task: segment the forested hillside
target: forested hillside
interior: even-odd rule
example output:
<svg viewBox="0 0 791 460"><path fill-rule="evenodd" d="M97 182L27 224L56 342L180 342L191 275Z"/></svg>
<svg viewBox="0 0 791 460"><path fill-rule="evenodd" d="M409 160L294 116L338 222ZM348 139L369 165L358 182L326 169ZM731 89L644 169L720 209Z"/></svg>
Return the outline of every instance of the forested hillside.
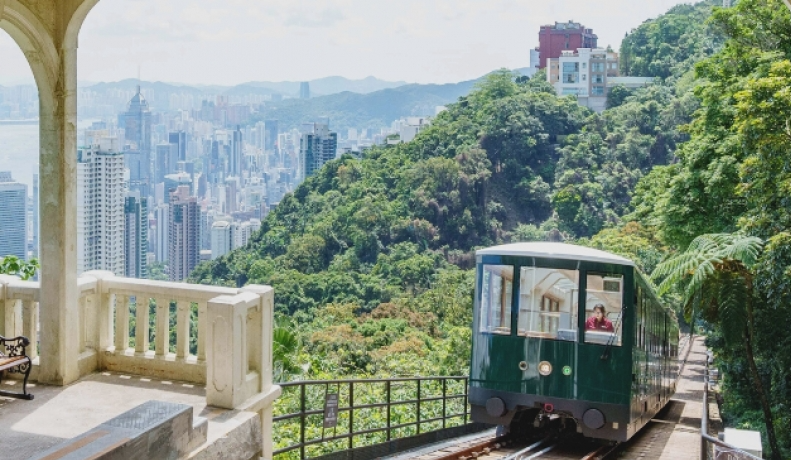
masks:
<svg viewBox="0 0 791 460"><path fill-rule="evenodd" d="M474 248L498 243L531 240L564 240L595 246L631 257L656 280L685 317L706 334L723 376L724 415L729 425L762 430L771 459L791 456L791 338L786 325L791 313L791 157L787 153L791 115L791 15L780 0L742 0L730 9L717 8L713 0L678 7L630 32L621 49L625 74L657 77L656 84L636 91L614 88L607 111L599 115L579 106L573 98L558 98L540 75L529 81L502 70L453 104L411 143L374 149L361 159L346 157L328 164L274 209L250 244L196 270L191 277L198 282L224 284L266 283L275 286L282 344L275 354L284 378L307 363L309 376L449 374L467 371Z"/></svg>

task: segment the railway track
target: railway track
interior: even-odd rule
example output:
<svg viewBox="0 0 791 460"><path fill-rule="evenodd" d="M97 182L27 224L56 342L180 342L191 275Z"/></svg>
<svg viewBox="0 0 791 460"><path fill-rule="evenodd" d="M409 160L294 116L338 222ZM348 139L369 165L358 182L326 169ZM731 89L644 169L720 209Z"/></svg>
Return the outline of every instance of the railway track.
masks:
<svg viewBox="0 0 791 460"><path fill-rule="evenodd" d="M495 437L461 445L451 447L419 457L415 460L527 460L535 459L548 460L603 460L614 450L615 446L603 446L580 436L569 436L561 438L547 438L525 442L512 440L507 437Z"/></svg>

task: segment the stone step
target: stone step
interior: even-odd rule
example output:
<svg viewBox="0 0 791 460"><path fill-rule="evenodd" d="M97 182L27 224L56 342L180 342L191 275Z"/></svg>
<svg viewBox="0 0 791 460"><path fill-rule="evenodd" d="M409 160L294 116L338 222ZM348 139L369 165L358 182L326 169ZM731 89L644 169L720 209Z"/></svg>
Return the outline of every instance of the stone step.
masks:
<svg viewBox="0 0 791 460"><path fill-rule="evenodd" d="M197 417L193 422L193 408L188 405L157 401L149 401L112 419L81 435L64 442L34 457L30 460L85 460L89 459L118 460L176 459L185 458L192 451L207 441L208 419Z"/></svg>

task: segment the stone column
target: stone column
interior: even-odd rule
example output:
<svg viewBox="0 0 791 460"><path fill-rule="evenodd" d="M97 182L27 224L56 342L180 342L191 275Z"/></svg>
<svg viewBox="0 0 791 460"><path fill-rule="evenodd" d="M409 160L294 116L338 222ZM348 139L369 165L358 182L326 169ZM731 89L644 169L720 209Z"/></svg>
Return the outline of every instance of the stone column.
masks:
<svg viewBox="0 0 791 460"><path fill-rule="evenodd" d="M79 378L78 358L79 354L79 326L76 243L76 99L77 95L76 72L76 42L73 48L61 48L53 91L48 97L41 97L40 112L40 200L41 228L40 232L41 260L40 328L41 338L39 382L64 385Z"/></svg>

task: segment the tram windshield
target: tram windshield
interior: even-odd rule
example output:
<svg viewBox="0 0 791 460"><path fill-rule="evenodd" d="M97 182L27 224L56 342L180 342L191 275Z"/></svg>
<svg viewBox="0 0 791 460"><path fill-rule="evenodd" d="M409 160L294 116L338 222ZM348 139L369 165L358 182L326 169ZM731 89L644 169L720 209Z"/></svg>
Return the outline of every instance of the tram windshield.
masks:
<svg viewBox="0 0 791 460"><path fill-rule="evenodd" d="M509 335L511 331L511 315L513 274L514 270L513 266L495 265L484 265L480 303L480 332Z"/></svg>
<svg viewBox="0 0 791 460"><path fill-rule="evenodd" d="M520 273L520 285L518 334L523 336L544 338L569 341L577 341L577 304L579 280L579 272L575 270L567 270L533 267L522 267Z"/></svg>
<svg viewBox="0 0 791 460"><path fill-rule="evenodd" d="M590 343L617 346L621 346L622 320L623 277L619 275L600 275L588 274L585 295L586 316L585 329L585 343Z"/></svg>

